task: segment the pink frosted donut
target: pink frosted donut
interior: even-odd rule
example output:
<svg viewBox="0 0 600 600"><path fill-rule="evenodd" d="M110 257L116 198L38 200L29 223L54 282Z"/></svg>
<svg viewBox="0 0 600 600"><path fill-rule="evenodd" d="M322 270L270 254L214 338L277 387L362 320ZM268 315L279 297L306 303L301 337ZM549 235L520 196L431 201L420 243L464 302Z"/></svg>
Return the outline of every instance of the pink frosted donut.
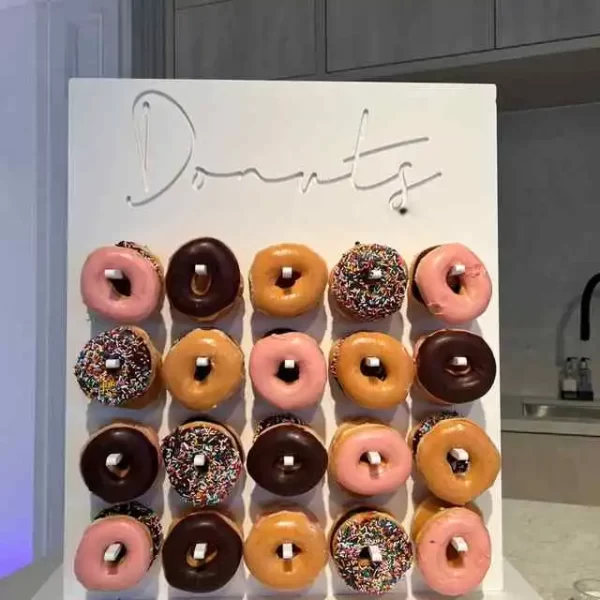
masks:
<svg viewBox="0 0 600 600"><path fill-rule="evenodd" d="M327 377L327 364L316 340L305 334L286 330L282 334L276 330L257 342L252 349L249 362L249 373L255 390L270 403L284 410L298 409L312 405L319 401L323 394ZM293 366L286 367L286 361L294 361Z"/></svg>
<svg viewBox="0 0 600 600"><path fill-rule="evenodd" d="M135 502L115 506L101 512L85 531L77 549L74 561L74 572L80 583L88 590L107 591L115 591L128 589L140 582L158 554L162 540L162 530L159 519L149 508ZM121 558L114 561L105 561L105 552L112 544L122 544Z"/></svg>
<svg viewBox="0 0 600 600"><path fill-rule="evenodd" d="M460 596L474 590L482 581L490 566L491 560L491 543L489 534L481 517L475 512L469 509L460 507L452 507L442 511L428 520L423 526L416 540L417 552L417 564L427 585L440 594L451 596ZM462 538L466 544L466 550L459 553L453 549L449 552L453 538Z"/></svg>
<svg viewBox="0 0 600 600"><path fill-rule="evenodd" d="M425 304L431 313L450 324L460 324L475 319L485 311L491 299L492 287L490 276L479 258L470 250L461 244L455 243L442 245L426 251L418 257L414 270L413 294ZM451 277L451 271L456 265L464 267L464 273Z"/></svg>
<svg viewBox="0 0 600 600"><path fill-rule="evenodd" d="M115 246L97 248L87 258L81 271L80 288L83 301L90 310L105 318L121 322L134 323L144 320L156 311L163 295L163 284L162 267L156 258L145 248L131 242L121 242ZM121 271L126 280L110 280L106 275L107 270Z"/></svg>
<svg viewBox="0 0 600 600"><path fill-rule="evenodd" d="M406 482L412 468L412 455L406 442L399 432L384 424L365 422L354 423L348 422L339 427L330 445L330 465L331 473L341 486L349 491L358 495L369 496L389 493L393 492ZM376 456L369 453L376 453L379 458L379 463Z"/></svg>

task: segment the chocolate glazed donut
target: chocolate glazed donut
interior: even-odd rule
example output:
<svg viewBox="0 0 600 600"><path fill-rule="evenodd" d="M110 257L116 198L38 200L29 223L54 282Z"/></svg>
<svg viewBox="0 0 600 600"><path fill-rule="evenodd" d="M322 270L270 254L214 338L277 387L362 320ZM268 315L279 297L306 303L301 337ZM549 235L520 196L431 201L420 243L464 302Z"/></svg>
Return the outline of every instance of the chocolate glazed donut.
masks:
<svg viewBox="0 0 600 600"><path fill-rule="evenodd" d="M193 240L180 247L170 259L165 281L167 294L172 306L182 313L198 320L212 320L232 306L241 293L243 283L237 259L229 248L222 241L212 238L206 237ZM203 277L207 280L204 285L197 284L196 265L205 265L207 274Z"/></svg>
<svg viewBox="0 0 600 600"><path fill-rule="evenodd" d="M241 535L225 517L214 511L204 511L189 514L174 525L167 537L163 547L162 561L165 577L172 587L194 593L204 593L214 591L224 586L235 574L239 566L243 551ZM192 554L197 543L207 544L205 560L195 560Z"/></svg>
<svg viewBox="0 0 600 600"><path fill-rule="evenodd" d="M491 349L481 337L467 331L459 330L439 330L417 341L416 352L417 378L419 383L434 400L442 403L459 404L471 402L485 395L493 385L496 374L496 362ZM468 363L464 366L456 366L451 363L455 357L464 357Z"/></svg>
<svg viewBox="0 0 600 600"><path fill-rule="evenodd" d="M90 491L109 503L125 502L141 496L152 486L157 476L159 468L159 460L158 451L145 434L132 427L121 427L111 426L91 439L83 450L80 460L80 469L83 480ZM123 455L117 469L111 469L105 464L108 455L117 453Z"/></svg>
<svg viewBox="0 0 600 600"><path fill-rule="evenodd" d="M327 469L328 459L327 451L317 437L303 425L291 422L283 423L270 427L259 433L249 451L247 459L247 469L249 474L256 483L272 493L282 496L292 496L305 493L317 485ZM292 456L295 462L289 466L284 464L284 456Z"/></svg>

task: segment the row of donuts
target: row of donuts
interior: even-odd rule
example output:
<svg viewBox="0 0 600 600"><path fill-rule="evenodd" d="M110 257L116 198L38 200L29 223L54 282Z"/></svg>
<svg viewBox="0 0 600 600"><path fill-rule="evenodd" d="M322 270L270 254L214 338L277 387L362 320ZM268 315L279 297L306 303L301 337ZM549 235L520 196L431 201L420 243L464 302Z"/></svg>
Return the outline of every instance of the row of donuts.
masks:
<svg viewBox="0 0 600 600"><path fill-rule="evenodd" d="M274 415L258 422L246 462L248 474L261 487L274 494L285 497L301 495L313 489L328 471L330 478L351 495L365 497L393 493L405 484L411 472L413 459L429 490L440 499L456 505L465 505L481 494L494 483L500 468L499 453L485 431L472 421L451 411L433 414L412 428L407 440L395 429L374 419L362 418L341 423L331 440L328 452L321 437L309 426L291 413ZM107 502L115 503L133 500L145 494L153 486L163 463L171 487L185 500L196 506L209 507L222 503L233 493L243 472L244 452L239 436L230 426L202 417L193 417L159 440L156 432L148 426L130 421L114 421L92 435L81 452L80 469L83 480L90 491Z"/></svg>
<svg viewBox="0 0 600 600"><path fill-rule="evenodd" d="M423 578L432 589L442 594L456 596L470 592L480 583L490 566L491 547L489 535L477 506L453 507L430 496L416 508L409 536L398 520L386 510L361 506L347 512L333 524L328 538L318 520L306 511L291 507L270 510L258 516L245 540L241 528L229 514L214 510L194 510L173 521L163 542L163 530L159 517L151 510L137 502L115 505L100 512L85 532L77 548L74 564L75 576L87 590L122 591L138 584L161 553L164 576L171 587L193 593L212 592L225 586L235 575L243 558L251 574L264 585L282 591L299 591L310 586L325 567L330 556L342 580L353 590L367 594L382 594L392 589L412 567L414 557ZM467 557L458 568L448 562L447 550L454 542L469 545ZM108 555L110 567L106 567Z"/></svg>
<svg viewBox="0 0 600 600"><path fill-rule="evenodd" d="M344 253L330 273L322 257L304 244L282 243L262 249L255 255L248 277L251 301L255 309L275 317L291 318L306 312L321 304L327 283L335 306L343 317L356 321L375 321L399 311L410 284L413 296L435 315L450 325L465 323L478 317L488 306L492 292L491 278L480 259L466 246L456 243L439 245L422 251L414 263L411 278L405 261L395 249L381 244L357 244ZM232 308L243 293L243 279L235 254L221 241L207 236L188 241L171 256L166 272L157 256L144 246L128 241L96 249L88 256L82 268L80 286L83 301L92 312L119 322L138 323L160 309L165 293L173 309L197 321L212 321Z"/></svg>
<svg viewBox="0 0 600 600"><path fill-rule="evenodd" d="M328 364L316 340L306 334L286 329L277 329L269 332L255 343L249 357L249 377L257 394L281 410L296 410L318 403L322 398L329 373L349 398L362 407L373 409L389 408L404 402L413 383L420 389L423 397L442 405L467 403L483 397L493 385L496 374L496 363L491 349L480 336L464 330L439 330L424 336L416 342L414 360L402 343L389 335L377 332L356 332L337 340L330 350ZM111 406L141 408L156 398L164 384L174 398L190 410L209 410L233 395L241 388L245 377L244 357L241 347L225 333L216 329L195 329L173 343L163 362L147 333L135 326L121 326L99 334L86 343L76 361L74 372L82 391L92 400Z"/></svg>

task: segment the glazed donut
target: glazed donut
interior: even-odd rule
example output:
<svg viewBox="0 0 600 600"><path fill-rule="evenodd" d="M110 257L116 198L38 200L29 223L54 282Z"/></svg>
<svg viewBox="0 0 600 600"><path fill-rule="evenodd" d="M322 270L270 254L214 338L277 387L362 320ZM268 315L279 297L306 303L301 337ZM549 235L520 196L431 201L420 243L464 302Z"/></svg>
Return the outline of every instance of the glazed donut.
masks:
<svg viewBox="0 0 600 600"><path fill-rule="evenodd" d="M399 432L385 424L363 420L355 422L347 422L338 427L330 446L330 474L343 488L356 495L365 496L392 493L405 483L412 469L412 456L409 447Z"/></svg>
<svg viewBox="0 0 600 600"><path fill-rule="evenodd" d="M247 462L248 473L257 484L272 493L282 496L290 496L302 494L314 488L322 478L327 468L328 455L326 450L316 433L301 420L290 414L271 416L261 421L256 429L253 443L248 453Z"/></svg>
<svg viewBox="0 0 600 600"><path fill-rule="evenodd" d="M249 361L249 374L255 390L267 401L283 410L291 410L303 408L314 404L321 400L327 380L327 366L322 352L316 340L306 334L292 331L283 333L273 333L262 338L253 346ZM288 360L294 362L287 369L286 366Z"/></svg>
<svg viewBox="0 0 600 600"><path fill-rule="evenodd" d="M401 342L386 334L375 332L356 332L333 343L329 356L329 370L347 396L356 403L366 408L381 409L393 407L405 401L414 377L415 368L413 360ZM376 366L368 363L377 358Z"/></svg>
<svg viewBox="0 0 600 600"><path fill-rule="evenodd" d="M220 589L228 583L237 571L242 557L243 549L242 534L235 522L223 514L213 510L204 510L190 513L173 523L168 533L163 546L162 557L163 569L166 580L174 588L194 593L206 593ZM194 552L198 544L204 544L204 558L194 558Z"/></svg>
<svg viewBox="0 0 600 600"><path fill-rule="evenodd" d="M457 507L447 504L436 498L430 497L416 508L411 531L416 548L417 564L427 585L435 591L446 596L461 596L472 591L481 583L491 564L491 540L482 518L476 506L470 504L464 507Z"/></svg>
<svg viewBox="0 0 600 600"><path fill-rule="evenodd" d="M418 256L413 267L413 279L412 292L414 297L428 308L432 314L450 324L456 325L475 319L485 311L490 301L492 293L492 284L490 276L480 259L469 249L462 244L452 243L427 249ZM450 273L456 266L464 272L457 275Z"/></svg>
<svg viewBox="0 0 600 600"><path fill-rule="evenodd" d="M330 545L331 555L340 576L349 587L361 593L379 595L389 591L396 583L400 581L412 565L413 551L409 537L399 522L390 513L365 507L361 507L347 513L335 524L330 536Z"/></svg>
<svg viewBox="0 0 600 600"><path fill-rule="evenodd" d="M74 570L76 578L87 590L102 591L118 591L128 589L140 582L160 552L163 534L160 519L152 510L136 502L112 506L100 512L91 525L87 527L79 543L74 560ZM119 552L108 560L107 552L113 544L120 544Z"/></svg>
<svg viewBox="0 0 600 600"><path fill-rule="evenodd" d="M326 262L310 248L302 244L284 243L265 248L257 253L250 268L249 281L251 300L255 309L271 316L288 318L300 315L318 306L322 300L328 276Z"/></svg>
<svg viewBox="0 0 600 600"><path fill-rule="evenodd" d="M152 428L135 422L116 421L99 430L91 436L82 451L80 459L80 471L85 484L91 492L109 503L125 502L135 499L148 491L156 479L160 465L158 436Z"/></svg>
<svg viewBox="0 0 600 600"><path fill-rule="evenodd" d="M161 356L154 346L148 334L141 329L133 326L122 326L100 333L85 344L76 361L74 368L74 374L81 389L90 400L112 407L141 408L154 401L162 389L159 371L161 363Z"/></svg>
<svg viewBox="0 0 600 600"><path fill-rule="evenodd" d="M242 295L243 283L237 259L229 247L219 240L207 236L187 242L174 253L169 262L166 277L166 292L172 307L181 313L200 322L213 320L228 312Z"/></svg>
<svg viewBox="0 0 600 600"><path fill-rule="evenodd" d="M88 256L81 271L80 286L82 300L89 310L105 318L132 323L140 322L159 310L163 299L164 285L163 269L159 259L145 247L128 241L122 241L114 246L102 247L95 250Z"/></svg>
<svg viewBox="0 0 600 600"><path fill-rule="evenodd" d="M440 330L420 338L415 345L416 381L428 400L441 404L461 404L471 402L482 397L491 389L496 377L496 362L492 351L483 338L467 331L459 330Z"/></svg>
<svg viewBox="0 0 600 600"><path fill-rule="evenodd" d="M167 388L174 398L190 410L207 410L216 406L239 390L244 376L244 357L240 346L224 332L216 329L196 329L186 335L173 345L165 358L162 370L162 376ZM206 364L198 365L198 359L205 359Z"/></svg>
<svg viewBox="0 0 600 600"><path fill-rule="evenodd" d="M245 562L252 575L263 584L275 589L291 591L300 590L311 585L325 567L328 558L326 536L317 521L306 513L298 510L282 510L260 516L254 524L245 542L244 549ZM286 549L291 545L292 558L284 558Z"/></svg>
<svg viewBox="0 0 600 600"><path fill-rule="evenodd" d="M243 465L243 452L240 440L234 432L225 425L204 419L193 419L180 426L162 440L161 448L166 470L171 486L181 497L197 506L213 506L222 502L231 494L241 476Z"/></svg>
<svg viewBox="0 0 600 600"><path fill-rule="evenodd" d="M413 428L409 436L409 442L417 465L430 491L439 498L453 504L460 505L466 504L489 488L495 481L500 469L500 455L494 444L483 430L476 423L459 415L455 412L449 411L431 416Z"/></svg>
<svg viewBox="0 0 600 600"><path fill-rule="evenodd" d="M355 246L345 253L331 272L329 280L330 292L341 315L351 320L364 321L372 321L384 318L400 310L406 293L408 278L406 263L399 253L390 247L379 244L362 244L357 242Z"/></svg>

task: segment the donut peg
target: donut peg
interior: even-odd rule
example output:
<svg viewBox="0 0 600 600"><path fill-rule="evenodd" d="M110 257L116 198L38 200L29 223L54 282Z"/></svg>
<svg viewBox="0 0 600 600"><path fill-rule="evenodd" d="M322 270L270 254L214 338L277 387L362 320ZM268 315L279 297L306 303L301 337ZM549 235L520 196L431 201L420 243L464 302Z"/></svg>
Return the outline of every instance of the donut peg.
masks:
<svg viewBox="0 0 600 600"><path fill-rule="evenodd" d="M372 269L369 273L368 278L373 281L376 281L382 279L383 275L383 273L381 269L377 268L376 269Z"/></svg>
<svg viewBox="0 0 600 600"><path fill-rule="evenodd" d="M294 369L296 365L296 361L292 359L285 359L284 362L284 368L287 369Z"/></svg>
<svg viewBox="0 0 600 600"><path fill-rule="evenodd" d="M198 454L194 456L194 460L193 463L195 467L204 467L206 464L206 456L203 454Z"/></svg>
<svg viewBox="0 0 600 600"><path fill-rule="evenodd" d="M468 359L464 356L456 356L451 359L451 364L452 366L465 367L468 365Z"/></svg>
<svg viewBox="0 0 600 600"><path fill-rule="evenodd" d="M105 464L106 464L106 467L114 467L118 466L121 461L123 460L123 455L120 453L112 453L107 456Z"/></svg>
<svg viewBox="0 0 600 600"><path fill-rule="evenodd" d="M207 265L205 264L195 264L194 270L196 275L201 276L206 276L208 273Z"/></svg>
<svg viewBox="0 0 600 600"><path fill-rule="evenodd" d="M368 451L367 454L367 459L370 465L372 466L376 466L381 464L381 456L379 452L375 451Z"/></svg>
<svg viewBox="0 0 600 600"><path fill-rule="evenodd" d="M455 550L460 553L468 552L468 545L464 538L459 536L456 536L451 539L451 544L454 549Z"/></svg>
<svg viewBox="0 0 600 600"><path fill-rule="evenodd" d="M112 563L116 563L119 559L123 550L123 545L120 543L115 543L108 546L104 553L104 562Z"/></svg>
<svg viewBox="0 0 600 600"><path fill-rule="evenodd" d="M197 357L196 360L196 367L208 367L210 364L210 359L207 357L201 356L203 357Z"/></svg>
<svg viewBox="0 0 600 600"><path fill-rule="evenodd" d="M106 359L105 364L106 369L116 369L120 368L120 360L118 359Z"/></svg>
<svg viewBox="0 0 600 600"><path fill-rule="evenodd" d="M378 546L376 545L371 545L368 547L368 551L371 562L376 564L380 563L384 560L383 559L381 552Z"/></svg>
<svg viewBox="0 0 600 600"><path fill-rule="evenodd" d="M450 276L460 276L466 273L466 266L463 264L459 263L453 265L450 270L449 273Z"/></svg>
<svg viewBox="0 0 600 600"><path fill-rule="evenodd" d="M104 271L104 275L106 279L113 280L120 280L124 279L124 276L122 271L118 269L105 269Z"/></svg>
<svg viewBox="0 0 600 600"><path fill-rule="evenodd" d="M290 466L294 466L295 461L294 456L290 455L285 455L283 458L283 465L287 467Z"/></svg>
<svg viewBox="0 0 600 600"><path fill-rule="evenodd" d="M365 362L366 366L372 368L377 368L380 366L381 362L379 358L377 357L366 357Z"/></svg>
<svg viewBox="0 0 600 600"><path fill-rule="evenodd" d="M206 558L207 550L207 544L205 543L197 543L194 547L193 556L194 560L203 560Z"/></svg>
<svg viewBox="0 0 600 600"><path fill-rule="evenodd" d="M281 277L284 279L292 279L293 275L293 268L289 266L283 266L281 269Z"/></svg>
<svg viewBox="0 0 600 600"><path fill-rule="evenodd" d="M282 544L282 556L284 560L289 560L293 559L294 554L293 551L293 544L288 542L286 542Z"/></svg>
<svg viewBox="0 0 600 600"><path fill-rule="evenodd" d="M465 450L461 448L453 448L450 452L451 456L458 461L463 461L465 462L469 460L469 453Z"/></svg>

